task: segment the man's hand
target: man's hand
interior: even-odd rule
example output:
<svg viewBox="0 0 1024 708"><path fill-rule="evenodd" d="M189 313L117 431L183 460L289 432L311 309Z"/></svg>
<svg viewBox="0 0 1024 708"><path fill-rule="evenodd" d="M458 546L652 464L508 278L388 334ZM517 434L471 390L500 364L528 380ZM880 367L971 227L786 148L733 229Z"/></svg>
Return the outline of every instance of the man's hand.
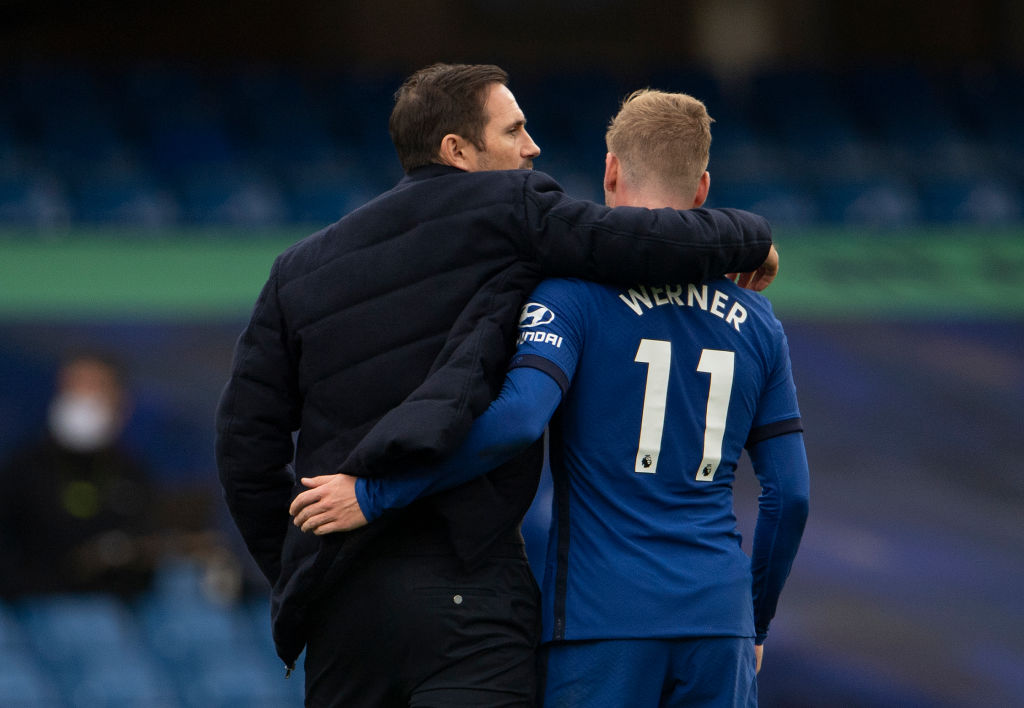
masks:
<svg viewBox="0 0 1024 708"><path fill-rule="evenodd" d="M756 674L760 672L762 664L763 654L763 645L755 645L756 668L755 671Z"/></svg>
<svg viewBox="0 0 1024 708"><path fill-rule="evenodd" d="M752 272L736 274L728 274L727 276L741 287L759 292L765 289L774 279L778 273L779 267L779 255L773 244L766 259L758 269Z"/></svg>
<svg viewBox="0 0 1024 708"><path fill-rule="evenodd" d="M355 492L356 477L340 474L334 474L301 479L302 484L309 488L295 497L288 511L294 517L292 522L304 532L312 532L317 535L356 529L368 523L359 506Z"/></svg>

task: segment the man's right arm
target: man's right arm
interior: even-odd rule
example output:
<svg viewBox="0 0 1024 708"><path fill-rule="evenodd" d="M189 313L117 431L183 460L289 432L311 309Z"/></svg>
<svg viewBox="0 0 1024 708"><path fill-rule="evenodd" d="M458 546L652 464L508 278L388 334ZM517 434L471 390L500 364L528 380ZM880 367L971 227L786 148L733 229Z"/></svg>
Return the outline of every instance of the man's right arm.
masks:
<svg viewBox="0 0 1024 708"><path fill-rule="evenodd" d="M289 519L287 511L295 478L289 466L293 456L292 432L299 426L299 396L294 382L292 357L287 346L283 319L277 295L278 267L276 263L270 277L259 297L249 324L241 336L236 347L231 377L222 394L216 416L216 454L219 476L231 514L253 557L272 585L280 573L280 555Z"/></svg>
<svg viewBox="0 0 1024 708"><path fill-rule="evenodd" d="M732 209L653 210L637 207L608 208L594 203L568 197L549 176L533 172L526 179L524 198L529 228L537 235L536 246L544 274L568 276L613 283L656 282L700 282L730 273L748 273L759 271L762 285L766 285L778 267L777 254L773 252L770 226L764 218L748 212Z"/></svg>

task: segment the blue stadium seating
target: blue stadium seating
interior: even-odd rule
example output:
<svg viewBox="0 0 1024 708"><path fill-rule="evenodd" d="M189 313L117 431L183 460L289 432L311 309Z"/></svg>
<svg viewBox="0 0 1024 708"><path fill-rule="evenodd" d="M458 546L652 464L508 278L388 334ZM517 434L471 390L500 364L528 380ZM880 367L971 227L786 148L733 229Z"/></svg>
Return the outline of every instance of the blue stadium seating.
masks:
<svg viewBox="0 0 1024 708"><path fill-rule="evenodd" d="M855 113L844 101L836 72L805 69L767 69L754 76L751 82L745 113L756 117L755 125L760 139L766 141L780 140L788 149L803 153L814 153L861 141L866 138L856 124ZM712 126L717 139L721 124Z"/></svg>
<svg viewBox="0 0 1024 708"><path fill-rule="evenodd" d="M359 165L357 159L339 151L335 160L323 159L311 160L304 164L291 164L283 170L283 183L291 209L291 216L295 222L319 225L325 225L335 221L345 214L372 199L381 190L373 188L374 176Z"/></svg>
<svg viewBox="0 0 1024 708"><path fill-rule="evenodd" d="M97 651L113 651L129 646L137 646L140 639L134 619L128 609L114 597L103 595L61 595L28 598L18 604L17 611L31 645L43 660L54 666L67 666L80 661Z"/></svg>
<svg viewBox="0 0 1024 708"><path fill-rule="evenodd" d="M759 181L755 180L720 183L713 179L711 192L706 206L724 206L746 209L763 215L774 225L803 226L819 222L822 218L818 211L818 205L811 192L799 185L791 183L784 179Z"/></svg>
<svg viewBox="0 0 1024 708"><path fill-rule="evenodd" d="M184 677L183 693L184 705L190 708L279 708L289 705L302 705L302 681L297 675L286 679L283 667L274 667L262 660L259 654L241 648L232 656L219 655L208 660Z"/></svg>
<svg viewBox="0 0 1024 708"><path fill-rule="evenodd" d="M278 183L267 175L240 165L226 164L224 165L196 166L189 170L183 170L180 185L183 223L194 225L206 224L257 227L279 225L289 221L288 208Z"/></svg>
<svg viewBox="0 0 1024 708"><path fill-rule="evenodd" d="M287 681L283 665L275 654L270 634L267 598L225 604L208 598L202 586L202 569L191 561L168 561L158 572L154 587L135 603L105 595L28 597L8 605L0 603L0 706L7 708L280 708L303 705L304 675L301 662Z"/></svg>
<svg viewBox="0 0 1024 708"><path fill-rule="evenodd" d="M178 221L180 208L172 193L158 184L149 175L137 174L98 176L80 185L74 192L74 212L77 222L87 224L130 226L154 229L174 225Z"/></svg>
<svg viewBox="0 0 1024 708"><path fill-rule="evenodd" d="M66 188L54 175L40 171L18 173L7 176L0 176L0 224L19 227L30 227L42 230L64 227L70 223L72 211Z"/></svg>
<svg viewBox="0 0 1024 708"><path fill-rule="evenodd" d="M20 626L12 615L6 604L0 601L0 648L17 647L25 642Z"/></svg>
<svg viewBox="0 0 1024 708"><path fill-rule="evenodd" d="M141 604L139 617L150 651L167 664L195 668L212 658L237 651L238 647L251 645L255 639L247 621L229 608L198 599L187 601L163 601L155 598Z"/></svg>
<svg viewBox="0 0 1024 708"><path fill-rule="evenodd" d="M44 672L37 663L27 656L23 650L13 650L7 647L0 646L0 706L7 708L64 708L65 704L59 693L47 678Z"/></svg>
<svg viewBox="0 0 1024 708"><path fill-rule="evenodd" d="M33 596L16 604L16 612L28 641L21 655L37 659L36 670L27 674L45 677L42 687L50 694L59 695L69 705L94 706L98 708L124 708L141 705L172 708L176 699L170 686L147 661L137 624L130 608L114 596L96 595Z"/></svg>
<svg viewBox="0 0 1024 708"><path fill-rule="evenodd" d="M913 185L902 179L879 176L875 178L840 180L826 180L818 184L818 198L822 208L822 220L827 223L852 225L859 227L881 228L906 227L918 223L921 213L921 204Z"/></svg>
<svg viewBox="0 0 1024 708"><path fill-rule="evenodd" d="M138 648L121 647L113 650L94 651L86 656L70 670L66 670L58 677L62 693L72 705L94 708L176 708L180 703L178 693L174 684L154 659Z"/></svg>
<svg viewBox="0 0 1024 708"><path fill-rule="evenodd" d="M70 225L125 225L155 229L175 225L256 227L329 223L395 182L401 175L386 129L393 93L403 77L396 74L303 70L267 65L214 70L155 63L105 70L26 62L0 75L0 227L59 228ZM626 92L644 86L688 92L704 101L715 120L712 154L713 204L756 205L780 225L802 225L813 221L898 228L922 223L1009 224L1024 220L1024 71L1008 68L969 67L936 75L912 66L879 65L846 70L768 67L742 81L726 82L701 69L667 70L633 78L595 72L516 76L513 88L529 112L531 131L544 151L536 166L554 175L572 193L599 201L605 124ZM986 175L960 198L950 199L950 185ZM874 190L867 184L879 174L892 181ZM130 170L110 169L126 162Z"/></svg>
<svg viewBox="0 0 1024 708"><path fill-rule="evenodd" d="M1023 216L1024 200L1014 184L1006 180L978 178L966 175L959 178L948 178L929 181L922 185L921 192L925 219L931 223L966 223L986 225L1008 225L1020 223Z"/></svg>

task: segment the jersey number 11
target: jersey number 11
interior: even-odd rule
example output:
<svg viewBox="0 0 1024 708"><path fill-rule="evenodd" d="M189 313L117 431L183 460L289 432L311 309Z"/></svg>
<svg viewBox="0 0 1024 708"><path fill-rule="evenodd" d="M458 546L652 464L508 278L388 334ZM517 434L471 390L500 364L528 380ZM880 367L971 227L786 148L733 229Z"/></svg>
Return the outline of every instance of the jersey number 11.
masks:
<svg viewBox="0 0 1024 708"><path fill-rule="evenodd" d="M638 448L634 467L636 473L656 473L662 443L671 361L671 341L642 339L634 361L647 364L648 368ZM703 349L696 371L710 375L703 441L703 457L694 478L701 482L712 481L720 463L727 416L734 374L734 352L721 350Z"/></svg>

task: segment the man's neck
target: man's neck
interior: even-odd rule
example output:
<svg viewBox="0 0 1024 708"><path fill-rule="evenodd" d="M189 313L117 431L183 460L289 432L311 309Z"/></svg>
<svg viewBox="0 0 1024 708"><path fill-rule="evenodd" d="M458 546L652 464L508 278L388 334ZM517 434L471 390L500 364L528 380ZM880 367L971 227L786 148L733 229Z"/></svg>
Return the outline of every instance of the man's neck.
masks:
<svg viewBox="0 0 1024 708"><path fill-rule="evenodd" d="M647 192L645 191L635 195L629 200L620 204L624 206L630 206L645 207L649 209L655 209L668 207L679 210L685 210L692 207L692 199L688 200L679 196L678 194L664 194Z"/></svg>

